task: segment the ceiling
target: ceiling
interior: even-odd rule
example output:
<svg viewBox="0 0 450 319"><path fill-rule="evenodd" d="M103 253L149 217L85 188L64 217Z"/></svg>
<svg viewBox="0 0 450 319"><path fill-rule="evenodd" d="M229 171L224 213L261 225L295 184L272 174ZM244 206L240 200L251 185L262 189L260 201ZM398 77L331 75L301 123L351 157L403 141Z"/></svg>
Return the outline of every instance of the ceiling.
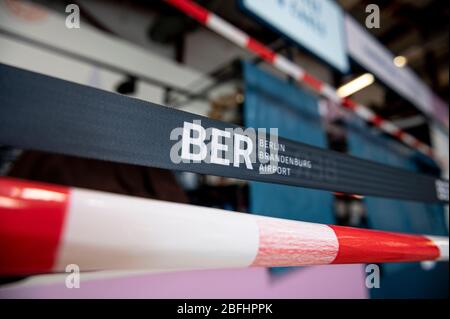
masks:
<svg viewBox="0 0 450 319"><path fill-rule="evenodd" d="M365 21L367 14L365 9L368 4L374 3L380 6L381 20L380 29L369 29L379 40L395 54L407 57L409 66L440 96L448 103L449 99L448 93L449 79L448 43L449 37L448 22L449 18L448 1L441 0L336 0L339 5L361 23ZM95 0L105 7L113 4L123 6L124 10L132 9L141 13L147 12L156 18L147 32L148 38L162 43L179 42L187 32L199 27L198 24L188 19L182 14L162 1L132 0ZM259 24L241 12L237 6L237 1L223 0L195 0L264 43L269 44L277 43L279 35ZM81 9L86 1L42 0L34 0L51 6L60 5L71 2L80 3ZM89 13L88 17L91 23L101 28L103 27L100 15ZM178 46L176 56L178 61L182 63L182 47ZM405 101L399 100L395 103L401 104ZM148 28L147 24L142 28Z"/></svg>
<svg viewBox="0 0 450 319"><path fill-rule="evenodd" d="M393 1L385 0L381 1L365 0L338 0L339 4L348 12L356 18L360 23L364 23L366 16L365 7L371 3L379 4L381 16L380 29L369 29L377 38L396 55L402 55L408 58L408 63L424 81L430 85L433 89L437 93L448 102L449 68L448 54L449 50L449 35L448 24L449 16L448 1L442 0L397 0Z"/></svg>

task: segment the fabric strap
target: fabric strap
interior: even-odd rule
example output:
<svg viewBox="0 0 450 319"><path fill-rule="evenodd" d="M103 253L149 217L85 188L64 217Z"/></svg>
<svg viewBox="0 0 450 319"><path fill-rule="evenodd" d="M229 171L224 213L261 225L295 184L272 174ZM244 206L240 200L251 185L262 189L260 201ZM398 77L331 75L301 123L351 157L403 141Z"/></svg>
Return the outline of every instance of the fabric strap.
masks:
<svg viewBox="0 0 450 319"><path fill-rule="evenodd" d="M0 144L26 149L38 150L103 160L250 180L320 189L337 192L385 197L426 202L448 202L448 182L431 176L420 174L296 142L279 137L277 143L271 143L268 133L264 138L257 137L252 143L241 137L249 134L230 134L230 138L223 138L227 130L239 128L237 126L171 108L77 84L9 66L0 64ZM204 129L213 128L213 136L219 136L214 145L205 138L205 146L208 142L206 158L202 158L202 146L192 146L189 141L198 139L204 132L194 129L200 127ZM179 154L183 146L187 154L200 154L202 160L195 162L178 162L171 159L171 151ZM245 160L246 156L235 150L245 152L251 150L250 158L256 160L249 166ZM225 158L233 159L233 155L240 154L241 163L226 162ZM274 158L276 165L262 161L272 154L278 156ZM228 144L228 152L223 152L224 144ZM218 155L211 158L210 152Z"/></svg>

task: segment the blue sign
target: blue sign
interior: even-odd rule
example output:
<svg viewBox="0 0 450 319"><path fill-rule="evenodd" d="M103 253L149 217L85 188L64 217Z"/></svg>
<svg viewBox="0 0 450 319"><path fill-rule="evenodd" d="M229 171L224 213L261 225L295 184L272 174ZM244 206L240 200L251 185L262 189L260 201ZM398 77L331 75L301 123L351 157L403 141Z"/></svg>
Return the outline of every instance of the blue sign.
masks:
<svg viewBox="0 0 450 319"><path fill-rule="evenodd" d="M340 71L344 73L348 72L349 68L348 58L346 52L346 44L344 32L344 17L342 9L331 0L241 0L241 5L243 9L249 12L292 40L308 50Z"/></svg>

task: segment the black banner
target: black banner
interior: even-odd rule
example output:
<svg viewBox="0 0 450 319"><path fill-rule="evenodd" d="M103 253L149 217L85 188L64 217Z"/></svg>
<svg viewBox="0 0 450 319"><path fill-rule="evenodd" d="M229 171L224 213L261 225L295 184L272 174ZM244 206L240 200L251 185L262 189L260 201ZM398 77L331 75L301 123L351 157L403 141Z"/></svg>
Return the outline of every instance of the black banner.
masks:
<svg viewBox="0 0 450 319"><path fill-rule="evenodd" d="M448 202L448 182L433 177L404 170L277 137L269 132L240 128L236 126L193 114L35 73L0 64L0 144L27 149L39 150L91 158L207 174L273 183L278 183L345 193L386 197L425 202Z"/></svg>

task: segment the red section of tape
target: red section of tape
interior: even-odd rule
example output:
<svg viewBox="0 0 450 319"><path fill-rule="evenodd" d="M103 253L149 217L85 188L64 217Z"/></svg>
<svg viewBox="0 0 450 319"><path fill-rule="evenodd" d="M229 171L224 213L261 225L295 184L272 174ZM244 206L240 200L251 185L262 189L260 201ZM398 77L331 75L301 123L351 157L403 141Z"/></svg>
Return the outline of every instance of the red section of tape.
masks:
<svg viewBox="0 0 450 319"><path fill-rule="evenodd" d="M372 120L372 122L375 126L380 127L384 121L384 119L377 115L375 115Z"/></svg>
<svg viewBox="0 0 450 319"><path fill-rule="evenodd" d="M303 76L303 81L307 84L313 88L318 91L322 91L321 90L323 84L322 81L319 80L307 73L306 72Z"/></svg>
<svg viewBox="0 0 450 319"><path fill-rule="evenodd" d="M343 98L342 101L342 105L347 108L353 110L357 107L357 103L356 103L352 100L348 98Z"/></svg>
<svg viewBox="0 0 450 319"><path fill-rule="evenodd" d="M404 262L428 260L433 260L440 257L440 252L438 247L429 239L423 236L402 234L381 231L369 230L348 227L336 226L329 226L335 231L339 244L339 249L338 254L333 262L334 264L355 263L399 262Z"/></svg>
<svg viewBox="0 0 450 319"><path fill-rule="evenodd" d="M402 140L405 134L404 132L405 131L399 130L395 132L394 135L396 137L401 140Z"/></svg>
<svg viewBox="0 0 450 319"><path fill-rule="evenodd" d="M184 12L188 15L195 19L203 24L206 24L208 19L209 13L207 10L193 2L184 0L166 0L166 2L176 7L180 10Z"/></svg>
<svg viewBox="0 0 450 319"><path fill-rule="evenodd" d="M249 39L247 44L247 48L261 57L265 60L270 63L273 63L275 59L276 53L271 50L259 42L254 39L250 38Z"/></svg>
<svg viewBox="0 0 450 319"><path fill-rule="evenodd" d="M419 149L423 144L420 140L416 139L415 139L413 143L413 147L417 149Z"/></svg>
<svg viewBox="0 0 450 319"><path fill-rule="evenodd" d="M0 275L13 275L49 272L54 265L63 225L69 194L69 188L8 178L0 178Z"/></svg>

